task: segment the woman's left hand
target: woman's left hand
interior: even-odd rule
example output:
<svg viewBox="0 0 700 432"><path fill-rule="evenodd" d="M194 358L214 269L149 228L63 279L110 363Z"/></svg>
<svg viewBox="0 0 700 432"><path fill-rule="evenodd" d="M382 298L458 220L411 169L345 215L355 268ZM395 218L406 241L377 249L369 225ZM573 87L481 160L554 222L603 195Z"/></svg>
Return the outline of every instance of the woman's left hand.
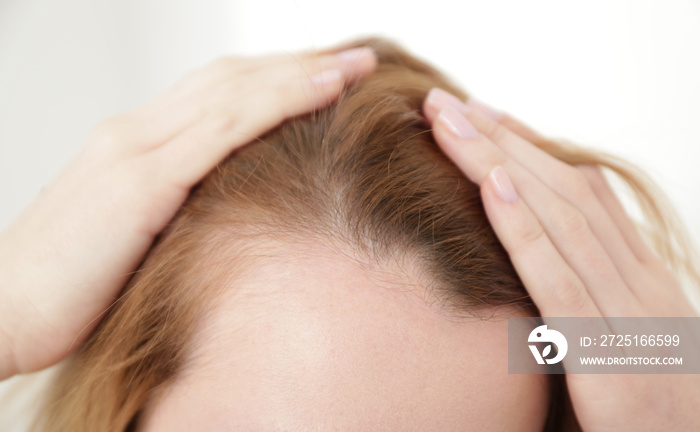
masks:
<svg viewBox="0 0 700 432"><path fill-rule="evenodd" d="M479 185L487 216L525 286L543 316L572 317L697 316L676 278L644 241L598 168L591 166L571 166L551 156L531 143L538 135L511 118L495 112L478 103L466 104L443 90L434 88L425 101L424 110L439 146L471 180ZM700 430L697 408L700 404L700 375L630 375L567 374L568 387L579 424L587 431L632 430Z"/></svg>

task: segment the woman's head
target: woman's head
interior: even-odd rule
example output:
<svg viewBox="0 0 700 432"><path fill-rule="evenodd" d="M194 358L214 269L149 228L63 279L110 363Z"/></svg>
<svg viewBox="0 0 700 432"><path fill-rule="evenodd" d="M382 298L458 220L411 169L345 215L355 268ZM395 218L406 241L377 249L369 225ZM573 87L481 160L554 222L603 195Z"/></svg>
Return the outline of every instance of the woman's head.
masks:
<svg viewBox="0 0 700 432"><path fill-rule="evenodd" d="M263 430L306 431L317 430L372 431L427 430L454 431L497 429L541 430L548 408L548 383L543 375L507 375L507 321L478 318L452 319L424 297L430 295L411 268L414 264L386 262L375 266L353 256L352 248L338 248L311 241L290 242L286 239L259 252L259 262L249 271L220 284L226 293L217 298L215 309L204 318L203 325L193 337L191 351L172 387L153 399L141 419L143 431L228 430L252 431Z"/></svg>
<svg viewBox="0 0 700 432"><path fill-rule="evenodd" d="M378 70L350 88L330 107L289 121L227 158L195 189L168 228L159 237L138 272L88 342L67 365L55 387L46 415L45 430L123 430L129 425L144 430L329 430L425 430L542 429L553 396L546 376L507 374L506 316L537 313L482 210L478 189L436 147L420 107L432 86L467 97L437 71L384 40L366 40L353 44L373 46L379 58ZM543 142L537 144L569 163L603 163L596 155Z"/></svg>

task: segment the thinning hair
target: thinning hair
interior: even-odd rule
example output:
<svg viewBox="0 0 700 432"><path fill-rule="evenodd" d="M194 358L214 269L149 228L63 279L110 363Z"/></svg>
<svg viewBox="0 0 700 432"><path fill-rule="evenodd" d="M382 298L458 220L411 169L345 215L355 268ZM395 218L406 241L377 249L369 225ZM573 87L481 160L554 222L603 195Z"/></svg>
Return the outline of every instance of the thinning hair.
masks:
<svg viewBox="0 0 700 432"><path fill-rule="evenodd" d="M348 247L361 259L379 266L391 258L405 263L430 290L446 312L452 314L511 304L537 315L536 309L485 216L477 185L471 183L437 147L420 107L431 87L440 87L466 100L467 95L437 70L385 39L367 38L337 48L372 46L380 60L377 71L345 90L337 101L325 108L289 120L225 159L196 187L165 231L156 239L146 258L95 331L71 358L54 383L37 427L43 431L115 431L135 430L140 411L184 369L194 333L211 306L224 277L235 282L235 273L253 267L267 240L283 238L293 242L311 238ZM600 153L547 140L533 143L569 164L593 164L609 168L626 181L637 194L657 236L656 250L674 266L687 268L697 280L697 273L687 260L686 247L665 202L640 173L622 161ZM566 413L561 394L554 401L547 427L552 430L560 428ZM561 381L556 387L562 393Z"/></svg>

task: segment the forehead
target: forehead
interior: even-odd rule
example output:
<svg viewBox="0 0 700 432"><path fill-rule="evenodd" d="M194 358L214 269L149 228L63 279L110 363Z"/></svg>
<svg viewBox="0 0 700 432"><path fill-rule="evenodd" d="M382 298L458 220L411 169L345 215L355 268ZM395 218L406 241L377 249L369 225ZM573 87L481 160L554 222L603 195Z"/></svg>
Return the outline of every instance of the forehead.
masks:
<svg viewBox="0 0 700 432"><path fill-rule="evenodd" d="M192 363L160 401L148 410L145 430L151 432L189 430L231 431L300 431L331 430L356 431L439 430L443 431L510 430L541 430L548 403L545 376L507 374L507 319L451 319L430 304L419 286L392 271L369 271L353 261L322 253L299 259L273 258L236 280L219 302L197 338Z"/></svg>

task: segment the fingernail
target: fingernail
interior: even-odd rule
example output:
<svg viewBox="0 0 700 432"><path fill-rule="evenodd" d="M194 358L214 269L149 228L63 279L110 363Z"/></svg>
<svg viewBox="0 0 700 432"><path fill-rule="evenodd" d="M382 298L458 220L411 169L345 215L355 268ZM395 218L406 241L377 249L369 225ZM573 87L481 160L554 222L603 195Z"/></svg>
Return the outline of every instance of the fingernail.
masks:
<svg viewBox="0 0 700 432"><path fill-rule="evenodd" d="M451 106L463 114L467 114L470 108L455 96L446 91L438 88L431 89L426 98L426 103L434 108L438 111L447 106Z"/></svg>
<svg viewBox="0 0 700 432"><path fill-rule="evenodd" d="M374 57L374 52L371 48L367 47L360 47L346 50L335 54L337 58L341 59L345 64L352 65L358 63L363 60L369 57Z"/></svg>
<svg viewBox="0 0 700 432"><path fill-rule="evenodd" d="M479 134L475 127L471 123L464 115L451 106L445 106L440 112L437 117L452 133L458 137L467 139L476 138Z"/></svg>
<svg viewBox="0 0 700 432"><path fill-rule="evenodd" d="M343 76L340 70L336 69L329 70L323 71L317 74L310 77L311 82L316 85L327 84L335 82L341 80Z"/></svg>
<svg viewBox="0 0 700 432"><path fill-rule="evenodd" d="M508 175L501 165L499 165L492 169L489 175L498 196L505 202L512 203L516 201L518 197L517 193Z"/></svg>
<svg viewBox="0 0 700 432"><path fill-rule="evenodd" d="M494 109L482 102L474 98L470 98L465 105L479 111L484 114L488 117L496 121L500 121L503 117L503 113Z"/></svg>

